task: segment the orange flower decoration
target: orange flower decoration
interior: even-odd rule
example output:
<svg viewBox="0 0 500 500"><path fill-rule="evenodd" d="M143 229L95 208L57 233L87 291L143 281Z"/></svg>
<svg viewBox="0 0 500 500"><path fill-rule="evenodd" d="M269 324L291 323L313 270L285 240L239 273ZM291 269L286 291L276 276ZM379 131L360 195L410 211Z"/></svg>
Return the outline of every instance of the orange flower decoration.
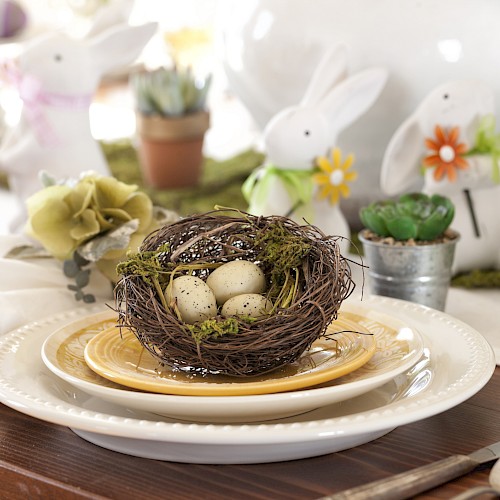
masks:
<svg viewBox="0 0 500 500"><path fill-rule="evenodd" d="M433 152L423 160L423 165L428 168L435 167L434 175L434 179L438 181L442 180L445 174L452 183L457 179L457 170L462 170L468 168L468 162L461 156L467 151L467 147L465 143L458 143L459 133L459 127L453 127L448 133L438 125L435 128L435 139L425 138L425 146Z"/></svg>

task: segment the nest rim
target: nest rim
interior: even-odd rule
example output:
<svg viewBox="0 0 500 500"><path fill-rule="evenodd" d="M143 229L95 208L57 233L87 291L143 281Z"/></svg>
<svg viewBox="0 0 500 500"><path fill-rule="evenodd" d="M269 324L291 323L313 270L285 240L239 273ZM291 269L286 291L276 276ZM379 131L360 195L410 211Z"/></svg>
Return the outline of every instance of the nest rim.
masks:
<svg viewBox="0 0 500 500"><path fill-rule="evenodd" d="M279 308L271 315L251 320L237 317L238 333L212 336L197 341L188 326L161 302L157 289L136 274L122 275L115 288L115 302L119 326L129 328L145 348L162 364L176 370L188 371L194 374L220 374L243 378L267 373L296 360L319 338L324 335L329 324L336 319L341 304L354 290L349 261L341 255L337 236L327 236L316 226L299 224L284 216L256 216L241 211L216 210L190 216L163 227L152 233L143 241L138 253L157 252L168 243L168 252L160 252L164 264L217 264L244 258L260 265L269 281L269 267L257 259L259 249L255 247L255 234L268 230L274 224L281 225L292 234L310 242L310 249L301 263L299 291L288 308ZM227 320L218 313L213 319L218 323ZM209 271L193 273L205 279Z"/></svg>

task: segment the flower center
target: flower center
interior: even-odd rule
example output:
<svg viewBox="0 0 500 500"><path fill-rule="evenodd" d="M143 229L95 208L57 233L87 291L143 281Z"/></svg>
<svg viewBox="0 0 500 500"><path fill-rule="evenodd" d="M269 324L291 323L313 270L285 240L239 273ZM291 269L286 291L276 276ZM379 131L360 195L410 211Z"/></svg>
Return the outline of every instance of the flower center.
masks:
<svg viewBox="0 0 500 500"><path fill-rule="evenodd" d="M439 150L439 156L441 160L447 163L452 162L455 158L455 151L453 147L449 145L443 145Z"/></svg>
<svg viewBox="0 0 500 500"><path fill-rule="evenodd" d="M344 180L344 173L339 169L335 169L330 175L330 183L335 186L338 186L342 184Z"/></svg>

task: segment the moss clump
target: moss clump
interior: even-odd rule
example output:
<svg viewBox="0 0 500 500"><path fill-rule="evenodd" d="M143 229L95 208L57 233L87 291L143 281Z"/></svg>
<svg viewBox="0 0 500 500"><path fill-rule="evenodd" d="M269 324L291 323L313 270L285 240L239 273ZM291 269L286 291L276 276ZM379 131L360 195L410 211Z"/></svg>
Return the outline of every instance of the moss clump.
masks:
<svg viewBox="0 0 500 500"><path fill-rule="evenodd" d="M278 221L256 235L255 244L261 249L256 258L261 261L266 269L269 269L271 283L267 296L274 303L274 307L286 308L293 302L296 295L303 260L309 253L311 249L311 244L306 238L292 233L287 229L283 223Z"/></svg>
<svg viewBox="0 0 500 500"><path fill-rule="evenodd" d="M141 276L146 283L151 284L157 281L163 286L171 271L162 264L161 260L161 256L169 251L169 244L163 244L156 251L151 251L132 253L128 253L127 260L120 262L117 266L117 271L118 275L131 276L129 275Z"/></svg>
<svg viewBox="0 0 500 500"><path fill-rule="evenodd" d="M200 323L190 324L185 324L185 326L190 333L197 344L199 344L208 338L214 339L226 335L237 335L239 332L239 321L235 318L220 319L210 318Z"/></svg>
<svg viewBox="0 0 500 500"><path fill-rule="evenodd" d="M473 270L468 273L461 274L454 277L451 282L452 286L467 288L500 288L500 270Z"/></svg>
<svg viewBox="0 0 500 500"><path fill-rule="evenodd" d="M205 157L202 172L202 178L199 185L193 188L171 189L155 189L144 184L141 169L136 150L130 141L122 141L109 144L104 142L101 145L113 175L123 182L130 184L137 184L142 191L146 192L154 204L174 211L183 216L210 211L217 204L234 207L244 210L248 207L241 190L241 185L255 169L261 165L264 159L264 155L254 150L245 151L229 159L221 161Z"/></svg>

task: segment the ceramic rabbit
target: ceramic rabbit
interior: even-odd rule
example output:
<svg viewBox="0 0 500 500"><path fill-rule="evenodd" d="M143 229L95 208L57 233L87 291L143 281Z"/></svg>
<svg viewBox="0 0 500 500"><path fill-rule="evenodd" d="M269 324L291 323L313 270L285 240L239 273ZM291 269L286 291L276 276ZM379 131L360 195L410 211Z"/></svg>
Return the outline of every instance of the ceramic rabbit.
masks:
<svg viewBox="0 0 500 500"><path fill-rule="evenodd" d="M122 25L113 27L90 39L74 39L62 33L52 33L41 36L29 42L20 56L17 66L8 68L10 80L17 86L23 105L20 122L5 135L0 151L0 169L7 173L10 186L19 202L20 213L10 226L12 230L18 229L25 216L24 201L42 187L37 175L44 170L56 179L76 178L84 171L92 170L102 174L109 174L109 169L100 147L91 134L89 118L89 108L92 97L103 74L111 69L129 64L135 60L156 30L157 24L151 23L138 26Z"/></svg>
<svg viewBox="0 0 500 500"><path fill-rule="evenodd" d="M297 105L285 108L270 120L264 131L264 144L268 165L249 178L244 188L249 204L249 212L258 215L286 215L300 223L306 222L316 225L327 235L344 237L339 241L343 254L348 250L349 227L337 203L331 204L326 200L318 200L318 188L311 182L315 159L321 156L326 156L336 143L339 133L370 108L384 87L387 77L386 71L378 67L347 77L347 53L345 45L337 45L325 53L313 74L302 101ZM304 176L296 178L297 189L310 192L299 196L302 205L297 208L297 203L283 179L289 172Z"/></svg>
<svg viewBox="0 0 500 500"><path fill-rule="evenodd" d="M455 253L454 272L466 271L476 268L500 268L500 225L497 220L500 209L500 192L498 159L500 155L500 141L494 130L494 97L492 89L482 82L473 80L461 80L445 83L431 91L414 112L395 132L389 143L384 156L381 172L381 189L390 196L421 188L427 194L439 193L447 196L455 203L456 212L452 227L462 235ZM422 177L422 164L425 169Z"/></svg>

